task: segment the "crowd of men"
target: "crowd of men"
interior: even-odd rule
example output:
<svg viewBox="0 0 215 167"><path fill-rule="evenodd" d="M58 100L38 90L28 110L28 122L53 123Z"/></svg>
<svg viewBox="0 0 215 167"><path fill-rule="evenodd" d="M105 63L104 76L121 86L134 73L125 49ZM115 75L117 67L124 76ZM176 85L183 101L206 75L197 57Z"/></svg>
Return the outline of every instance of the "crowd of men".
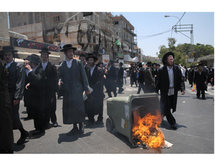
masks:
<svg viewBox="0 0 215 167"><path fill-rule="evenodd" d="M106 65L97 62L97 58L94 54L90 53L76 57L74 54L77 49L70 44L65 44L61 51L64 52L65 59L61 64L59 68L49 62L49 52L48 48L43 48L40 52L40 56L33 54L24 59L24 64L19 64L14 61L14 56L16 52L12 46L5 46L1 52L0 67L0 137L0 153L13 153L13 129L18 129L20 132L20 137L16 143L21 146L28 139L35 136L43 136L51 124L54 127L58 127L56 113L56 92L59 98L63 95L63 103L62 107L63 117L63 124L74 125L68 135L84 134L84 126L103 125L103 101L105 97L104 87L109 98L123 92L123 84L126 83L127 72L123 68L123 63L119 63L119 68L115 67L113 60ZM199 97L201 92L203 98L205 98L204 91L209 80L213 85L213 69L205 70L200 63L197 70L192 68L189 71L182 67L174 64L174 53L168 52L163 57L163 66L148 62L144 68L142 63L134 65L132 64L128 72L130 76L130 83L132 87L134 83L138 88L137 95L143 90L144 93L160 92L161 96L161 111L163 118L165 115L172 129L177 129L175 120L171 112L176 112L177 94L179 90L184 94L185 90L184 80L188 79L191 85L195 82L197 89L197 97ZM30 134L24 128L20 120L19 113L19 106L20 102L23 98L26 109L28 115L25 120L33 119L34 123L34 131ZM86 123L86 117L88 118Z"/></svg>

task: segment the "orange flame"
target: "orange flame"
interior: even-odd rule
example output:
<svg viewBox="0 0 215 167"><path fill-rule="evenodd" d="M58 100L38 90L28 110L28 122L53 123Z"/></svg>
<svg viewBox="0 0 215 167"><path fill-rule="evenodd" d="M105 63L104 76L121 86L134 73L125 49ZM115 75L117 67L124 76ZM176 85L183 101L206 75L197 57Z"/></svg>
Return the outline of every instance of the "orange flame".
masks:
<svg viewBox="0 0 215 167"><path fill-rule="evenodd" d="M164 135L161 130L160 128L160 124L162 120L159 112L156 112L156 115L153 115L149 113L142 118L139 116L139 112L138 111L134 111L134 124L132 130L133 134L133 138L138 140L137 144L141 142L145 144L151 148L161 148L164 144Z"/></svg>

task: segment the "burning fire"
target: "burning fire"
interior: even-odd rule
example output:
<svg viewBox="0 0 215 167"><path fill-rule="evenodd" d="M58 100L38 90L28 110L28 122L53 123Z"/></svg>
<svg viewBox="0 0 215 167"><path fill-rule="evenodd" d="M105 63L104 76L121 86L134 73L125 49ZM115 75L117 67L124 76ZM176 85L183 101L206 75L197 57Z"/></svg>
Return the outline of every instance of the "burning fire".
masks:
<svg viewBox="0 0 215 167"><path fill-rule="evenodd" d="M165 145L164 136L160 128L160 124L162 120L159 112L156 112L156 115L153 115L149 113L142 118L139 116L139 112L138 111L134 111L134 124L132 130L133 134L133 138L138 141L137 144L141 144L139 143L146 144L148 147L153 148L160 148Z"/></svg>

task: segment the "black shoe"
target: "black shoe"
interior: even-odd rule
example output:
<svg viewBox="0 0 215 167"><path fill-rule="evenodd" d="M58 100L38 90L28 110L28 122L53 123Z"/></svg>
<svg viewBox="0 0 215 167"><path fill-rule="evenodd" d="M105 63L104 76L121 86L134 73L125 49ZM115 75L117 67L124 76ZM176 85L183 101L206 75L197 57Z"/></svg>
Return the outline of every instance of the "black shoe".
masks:
<svg viewBox="0 0 215 167"><path fill-rule="evenodd" d="M204 97L201 98L204 100L206 100L206 98Z"/></svg>
<svg viewBox="0 0 215 167"><path fill-rule="evenodd" d="M171 125L171 129L176 130L177 130L177 128L176 124L172 124L174 125Z"/></svg>
<svg viewBox="0 0 215 167"><path fill-rule="evenodd" d="M36 130L31 134L34 136L43 136L45 134L45 130Z"/></svg>
<svg viewBox="0 0 215 167"><path fill-rule="evenodd" d="M56 122L51 125L54 127L58 127L58 123Z"/></svg>
<svg viewBox="0 0 215 167"><path fill-rule="evenodd" d="M78 127L74 127L71 131L66 134L69 136L76 135L80 132L79 131Z"/></svg>
<svg viewBox="0 0 215 167"><path fill-rule="evenodd" d="M26 130L26 132L21 134L20 138L17 142L17 145L20 145L24 144L27 138L28 136L29 138L29 134Z"/></svg>

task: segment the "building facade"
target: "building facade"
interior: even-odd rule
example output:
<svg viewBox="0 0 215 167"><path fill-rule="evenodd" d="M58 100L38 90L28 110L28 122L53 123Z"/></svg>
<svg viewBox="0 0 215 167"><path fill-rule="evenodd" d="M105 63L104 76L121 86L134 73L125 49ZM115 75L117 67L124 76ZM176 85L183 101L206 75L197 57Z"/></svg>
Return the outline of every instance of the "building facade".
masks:
<svg viewBox="0 0 215 167"><path fill-rule="evenodd" d="M10 21L10 30L23 34L27 36L29 40L33 40L39 42L51 43L60 47L67 43L71 43L80 50L86 52L93 52L100 57L105 54L105 55L109 55L111 60L123 59L123 55L128 55L132 57L138 56L139 51L135 40L134 26L122 15L118 16L114 16L110 13L104 12L12 12L9 13Z"/></svg>

